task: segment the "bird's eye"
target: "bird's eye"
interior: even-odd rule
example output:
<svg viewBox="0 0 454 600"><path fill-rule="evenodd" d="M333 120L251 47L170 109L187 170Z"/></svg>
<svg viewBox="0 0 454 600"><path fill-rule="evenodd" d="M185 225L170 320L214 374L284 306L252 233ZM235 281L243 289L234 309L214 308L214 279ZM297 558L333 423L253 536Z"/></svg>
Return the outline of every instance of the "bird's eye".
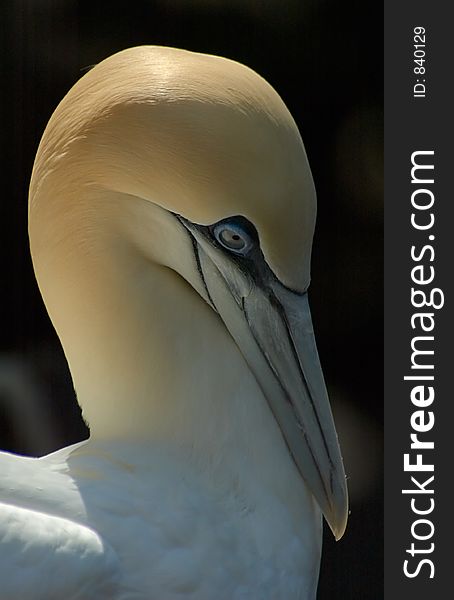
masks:
<svg viewBox="0 0 454 600"><path fill-rule="evenodd" d="M232 222L220 222L214 226L213 231L215 238L221 246L230 251L240 255L246 255L253 246L253 240L250 234L239 224Z"/></svg>

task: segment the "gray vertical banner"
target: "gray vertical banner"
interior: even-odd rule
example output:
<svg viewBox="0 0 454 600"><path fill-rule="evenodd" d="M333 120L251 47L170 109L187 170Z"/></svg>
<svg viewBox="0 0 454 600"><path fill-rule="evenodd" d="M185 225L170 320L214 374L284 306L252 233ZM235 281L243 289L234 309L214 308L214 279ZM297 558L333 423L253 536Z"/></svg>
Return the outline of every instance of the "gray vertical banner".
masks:
<svg viewBox="0 0 454 600"><path fill-rule="evenodd" d="M387 0L385 4L385 348L385 598L438 599L452 597L454 514L454 400L450 377L454 370L454 357L451 340L454 330L453 252L454 232L452 179L454 172L453 133L452 60L454 56L452 26L448 13L449 2L410 0L398 2Z"/></svg>

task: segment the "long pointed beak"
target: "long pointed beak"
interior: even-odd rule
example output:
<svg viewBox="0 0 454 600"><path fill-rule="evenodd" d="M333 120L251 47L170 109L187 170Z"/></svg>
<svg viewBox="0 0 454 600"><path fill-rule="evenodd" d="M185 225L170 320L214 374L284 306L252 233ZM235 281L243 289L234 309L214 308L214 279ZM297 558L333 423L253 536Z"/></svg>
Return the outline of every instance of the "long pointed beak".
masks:
<svg viewBox="0 0 454 600"><path fill-rule="evenodd" d="M307 295L290 291L271 276L265 281L259 281L207 242L197 229L190 231L197 242L198 265L205 283L208 300L218 312L252 370L276 419L294 462L318 503L336 539L340 538L345 531L348 512L348 500L345 474L336 432L316 346Z"/></svg>
<svg viewBox="0 0 454 600"><path fill-rule="evenodd" d="M302 476L312 491L336 539L342 536L346 527L348 512L348 500L345 474L334 423L316 346L307 294L298 295L281 286L275 284L267 292L254 290L243 302L243 313L256 343L279 384L282 394L267 396L268 402L279 424L292 456Z"/></svg>

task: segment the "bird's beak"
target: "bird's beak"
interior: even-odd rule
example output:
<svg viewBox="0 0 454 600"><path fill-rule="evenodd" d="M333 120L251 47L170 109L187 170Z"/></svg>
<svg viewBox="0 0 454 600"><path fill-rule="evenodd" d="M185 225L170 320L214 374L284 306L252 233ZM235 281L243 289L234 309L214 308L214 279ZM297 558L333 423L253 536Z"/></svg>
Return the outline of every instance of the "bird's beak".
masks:
<svg viewBox="0 0 454 600"><path fill-rule="evenodd" d="M307 294L292 292L272 277L260 285L260 278L252 276L236 262L209 243L196 228L191 231L196 241L197 262L206 287L208 300L218 312L247 361L266 398L296 465L318 503L336 539L340 538L345 531L348 509L346 479L337 436L315 342Z"/></svg>

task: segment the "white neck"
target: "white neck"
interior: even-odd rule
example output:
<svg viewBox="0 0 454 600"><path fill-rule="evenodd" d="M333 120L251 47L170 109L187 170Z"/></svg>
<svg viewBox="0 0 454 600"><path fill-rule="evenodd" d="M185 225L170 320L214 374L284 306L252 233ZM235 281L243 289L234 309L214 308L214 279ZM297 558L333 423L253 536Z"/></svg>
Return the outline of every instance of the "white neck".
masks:
<svg viewBox="0 0 454 600"><path fill-rule="evenodd" d="M246 480L251 477L267 488L273 487L286 503L290 502L299 514L302 498L308 494L293 462L265 398L238 348L218 316L188 282L163 264L162 256L145 256L142 247L151 239L158 255L161 249L172 261L172 253L181 254L181 248L168 247L176 218L138 198L98 191L95 198L71 203L52 227L43 228L42 243L34 240L34 260L39 283L51 317L61 339L72 375L78 399L94 440L146 441L191 451L198 461L205 461L207 469ZM191 247L187 239L185 249L190 261ZM44 208L54 203L40 203ZM55 215L55 205L49 210Z"/></svg>

